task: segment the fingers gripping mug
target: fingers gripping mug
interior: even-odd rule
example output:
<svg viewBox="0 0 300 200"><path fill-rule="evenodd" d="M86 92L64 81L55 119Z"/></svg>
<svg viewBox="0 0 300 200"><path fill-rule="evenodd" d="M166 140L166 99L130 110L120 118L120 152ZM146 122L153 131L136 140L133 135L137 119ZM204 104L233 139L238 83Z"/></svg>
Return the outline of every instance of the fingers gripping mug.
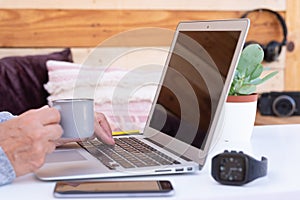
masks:
<svg viewBox="0 0 300 200"><path fill-rule="evenodd" d="M93 99L85 99L62 99L56 100L52 102L52 106L59 110L61 117L60 125L61 125L63 129L63 133L62 138L75 139L79 138L81 139L91 137L94 133L94 104Z"/></svg>

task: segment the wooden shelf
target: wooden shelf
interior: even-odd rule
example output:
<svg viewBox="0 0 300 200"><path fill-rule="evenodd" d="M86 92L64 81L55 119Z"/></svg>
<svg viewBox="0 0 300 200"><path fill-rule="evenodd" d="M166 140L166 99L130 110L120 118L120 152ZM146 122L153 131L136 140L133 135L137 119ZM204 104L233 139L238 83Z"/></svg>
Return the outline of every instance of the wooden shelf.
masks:
<svg viewBox="0 0 300 200"><path fill-rule="evenodd" d="M256 116L255 125L267 125L284 124L300 124L300 116L283 117L269 116L264 116L257 112Z"/></svg>

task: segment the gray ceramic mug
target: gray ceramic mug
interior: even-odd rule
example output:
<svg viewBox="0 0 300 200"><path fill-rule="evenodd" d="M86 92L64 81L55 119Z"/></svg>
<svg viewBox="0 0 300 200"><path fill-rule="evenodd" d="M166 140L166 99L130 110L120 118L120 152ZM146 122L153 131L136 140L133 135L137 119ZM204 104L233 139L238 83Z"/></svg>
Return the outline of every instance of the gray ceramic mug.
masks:
<svg viewBox="0 0 300 200"><path fill-rule="evenodd" d="M62 99L56 100L52 102L52 106L59 110L61 117L60 125L62 126L63 132L62 138L72 139L76 139L78 138L82 139L90 137L94 134L94 103L93 99L86 99L83 98L79 99Z"/></svg>

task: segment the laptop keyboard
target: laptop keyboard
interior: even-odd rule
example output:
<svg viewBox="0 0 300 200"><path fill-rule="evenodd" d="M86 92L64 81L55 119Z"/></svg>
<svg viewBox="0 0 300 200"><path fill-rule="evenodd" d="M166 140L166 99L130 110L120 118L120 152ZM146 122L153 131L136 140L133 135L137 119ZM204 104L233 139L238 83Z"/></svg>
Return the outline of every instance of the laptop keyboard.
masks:
<svg viewBox="0 0 300 200"><path fill-rule="evenodd" d="M115 138L115 145L113 146L107 145L96 139L91 141L79 142L79 144L91 154L99 160L110 169L114 169L117 167L121 166L125 168L131 168L144 167L165 165L180 164L180 162L175 160L156 149L150 146L138 139L133 137L124 137L119 138Z"/></svg>

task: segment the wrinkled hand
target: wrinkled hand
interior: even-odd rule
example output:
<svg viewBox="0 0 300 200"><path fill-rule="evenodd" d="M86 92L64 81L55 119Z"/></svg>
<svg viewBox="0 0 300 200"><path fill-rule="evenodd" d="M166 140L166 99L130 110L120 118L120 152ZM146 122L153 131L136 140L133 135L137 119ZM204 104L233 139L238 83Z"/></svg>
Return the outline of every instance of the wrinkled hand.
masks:
<svg viewBox="0 0 300 200"><path fill-rule="evenodd" d="M115 144L114 140L112 136L112 131L110 126L104 114L100 113L95 113L94 122L94 128L95 132L93 136L91 138L79 139L81 138L75 139L68 139L62 138L56 141L56 145L58 146L63 145L70 142L78 142L96 137L103 142L110 145L114 145Z"/></svg>
<svg viewBox="0 0 300 200"><path fill-rule="evenodd" d="M39 109L30 110L24 113L19 116L7 121L0 124L0 145L6 154L11 163L14 168L16 175L19 176L35 171L43 165L46 155L54 150L56 146L54 141L61 137L62 133L62 129L59 124L60 118L60 114L56 109L45 106Z"/></svg>
<svg viewBox="0 0 300 200"><path fill-rule="evenodd" d="M95 113L95 121L94 125L95 131L95 136L103 142L110 145L114 145L115 143L115 142L112 136L112 131L110 126L104 114L100 113Z"/></svg>

